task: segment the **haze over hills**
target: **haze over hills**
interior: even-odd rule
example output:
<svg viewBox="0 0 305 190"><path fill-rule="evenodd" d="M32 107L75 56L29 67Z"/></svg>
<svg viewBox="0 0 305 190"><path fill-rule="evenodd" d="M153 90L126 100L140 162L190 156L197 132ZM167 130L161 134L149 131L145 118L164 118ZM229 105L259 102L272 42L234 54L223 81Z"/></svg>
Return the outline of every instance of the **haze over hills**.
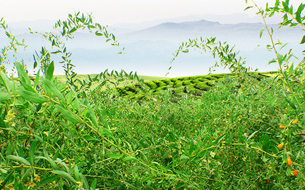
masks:
<svg viewBox="0 0 305 190"><path fill-rule="evenodd" d="M109 27L109 31L115 34L120 43L120 47L113 47L106 43L104 37L98 37L85 31L74 32L75 39L66 41L67 49L72 52L72 63L76 65L75 70L80 74L100 73L106 69L115 70L125 69L127 72L136 71L142 75L164 76L171 65L172 67L169 77L197 75L208 74L208 66L212 66L215 61L211 55L207 54L201 54L197 51L193 51L188 54L181 54L172 65L169 64L173 54L178 48L180 43L197 37L201 37L205 38L214 37L221 41L228 41L229 44L236 45L236 50L240 50L241 57L246 57L248 66L257 67L261 71L274 70L278 69L276 65L272 65L265 67L270 59L275 56L271 53L266 51L265 47L269 40L265 33L260 40L259 35L260 30L265 26L261 23L253 21L256 19L250 19L248 23L244 22L236 23L229 23L229 20L239 16L239 22L247 18L237 14L224 16L219 16L217 22L202 19L188 21L188 19L194 19L198 16L189 16L170 19L159 24L160 20L143 23L136 26L132 24L128 25L120 24ZM297 56L301 56L301 52L305 45L299 45L301 38L304 35L299 28L295 29L283 28L276 31L277 25L269 25L274 27L274 35L275 39L279 38L284 42L289 42L288 47L292 47ZM25 38L29 49L20 55L28 64L30 69L32 67L34 50L40 50L42 45L48 45L46 41L42 42L41 36L27 34L19 36ZM24 23L10 24L13 32L22 34L22 27L27 26L31 26L35 31L35 23ZM39 29L50 28L49 21L39 25ZM60 64L56 64L56 74L62 74L63 70ZM5 38L0 32L0 46ZM116 54L125 47L124 55L120 55ZM55 61L59 61L61 57L55 57ZM180 20L183 22L173 22L172 20ZM217 72L225 72L226 70L220 70ZM148 28L143 28L145 24ZM286 48L284 52L290 50ZM155 25L152 23L159 23Z"/></svg>
<svg viewBox="0 0 305 190"><path fill-rule="evenodd" d="M189 22L203 20L207 20L213 22L218 22L221 24L228 24L249 23L255 23L262 22L262 20L260 16L256 16L252 18L247 15L249 14L243 13L234 13L236 14L222 15L205 14L201 15L189 15L181 17L162 19L160 19L149 21L138 23L120 23L112 25L110 25L110 27L134 30L140 30L144 29L164 23L169 22L179 23L184 22ZM268 24L276 24L280 22L281 20L281 16L279 15L275 15L267 20Z"/></svg>

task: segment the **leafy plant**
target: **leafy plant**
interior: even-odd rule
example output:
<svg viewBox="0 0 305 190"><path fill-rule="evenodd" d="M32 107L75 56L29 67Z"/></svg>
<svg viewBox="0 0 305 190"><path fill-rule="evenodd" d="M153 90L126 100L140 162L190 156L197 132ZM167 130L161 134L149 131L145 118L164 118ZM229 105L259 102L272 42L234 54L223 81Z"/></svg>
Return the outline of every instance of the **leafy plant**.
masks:
<svg viewBox="0 0 305 190"><path fill-rule="evenodd" d="M220 58L220 62L214 65L228 68L234 73L189 77L154 81L144 84L136 74L123 72L107 71L86 80L77 79L70 56L60 38L65 37L70 38L77 29L87 28L97 35L105 35L106 39L115 40L104 28L92 22L91 16L86 17L78 13L69 16L67 21L58 21L56 27L62 27L60 36L56 36L51 33L43 33L56 49L54 53L62 54L68 83L60 83L54 75L54 63L51 52L45 48L35 55L34 65L41 69L34 77L29 75L22 61L17 59L18 46L25 47L24 43L17 42L2 18L1 25L12 43L3 49L1 56L0 93L0 189L192 189L304 189L304 137L303 130L305 118L304 111L303 62L292 68L287 61L291 54L280 56L276 53L276 59L279 64L280 72L272 73L271 77L262 77L262 74L249 72L251 68L245 68L242 58L236 58L238 53L226 43L216 42L215 38L189 40L181 45L174 58L181 52L187 52L191 48L198 48ZM277 0L275 6L258 10L264 19L278 12L293 16L293 20L283 18L288 25L303 24L303 4L294 12L287 0L280 4ZM9 64L8 51L15 51L16 57L14 64L19 78L11 77L3 64ZM118 88L101 88L111 82L115 87L126 79L136 79L137 84ZM198 93L199 89L209 86L209 90ZM146 100L142 102L131 100L132 96L136 100ZM178 97L173 91L180 92Z"/></svg>

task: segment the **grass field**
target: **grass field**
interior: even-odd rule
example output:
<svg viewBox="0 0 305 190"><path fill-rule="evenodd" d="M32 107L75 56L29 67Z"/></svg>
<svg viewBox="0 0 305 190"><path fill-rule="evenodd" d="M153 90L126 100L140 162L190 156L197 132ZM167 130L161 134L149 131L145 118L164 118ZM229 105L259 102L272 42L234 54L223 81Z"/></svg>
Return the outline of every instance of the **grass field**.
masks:
<svg viewBox="0 0 305 190"><path fill-rule="evenodd" d="M162 91L166 90L170 91L173 95L180 96L187 94L196 96L200 96L204 92L209 90L214 87L214 83L224 80L226 76L227 77L235 78L237 76L234 74L227 73L225 74L215 74L194 76L180 77L175 78L161 77L139 75L138 77L144 80L144 86L147 87L146 91L144 90L142 85L137 81L129 79L125 77L123 81L119 83L115 89L118 96L124 97L128 99L141 100L148 98L153 94L160 95ZM256 73L255 78L259 80L265 77L275 77L277 72L272 72L261 72ZM77 75L75 79L88 82L89 80L88 75ZM107 89L107 84L111 89L116 86L110 82L109 82L98 91L102 91ZM65 83L66 79L64 75L57 75L55 76L60 82ZM92 84L91 89L95 89L100 83L100 81ZM118 79L114 77L107 77L108 80L114 82ZM89 75L92 79L98 74Z"/></svg>
<svg viewBox="0 0 305 190"><path fill-rule="evenodd" d="M65 83L64 79L60 82L50 76L50 80L42 78L36 82L29 80L19 65L21 79L21 84L14 88L8 85L17 85L16 79L3 78L1 90L0 111L2 117L0 131L0 169L5 172L0 175L1 184L16 189L36 188L53 189L177 189L269 189L280 186L304 189L303 170L301 166L303 155L303 139L297 135L303 128L305 115L296 113L283 97L281 81L276 81L271 77L272 73L254 73L241 77L235 74L219 74L173 78L164 78L144 77L144 83L134 81L116 88L76 88ZM13 97L4 90L12 90L11 95L16 87L21 95ZM293 167L287 166L287 155L285 151L289 151L289 159L293 160ZM86 76L76 76L82 80L86 80Z"/></svg>
<svg viewBox="0 0 305 190"><path fill-rule="evenodd" d="M156 80L160 80L167 79L167 77L160 77L152 76L138 75L139 78L144 80L146 82ZM77 75L75 79L88 82L89 80L88 76L90 76L92 78L96 77L99 74L92 74L88 75ZM125 80L118 85L118 87L127 86L131 85L136 81L131 80L126 78ZM66 79L65 75L55 75L59 82L66 83ZM117 81L116 80L116 78L114 77L107 77L107 79L113 82ZM97 87L98 85L98 83L94 83L91 88L93 89ZM114 87L114 84L110 83L108 83L111 88ZM106 89L106 87L102 88L105 89Z"/></svg>

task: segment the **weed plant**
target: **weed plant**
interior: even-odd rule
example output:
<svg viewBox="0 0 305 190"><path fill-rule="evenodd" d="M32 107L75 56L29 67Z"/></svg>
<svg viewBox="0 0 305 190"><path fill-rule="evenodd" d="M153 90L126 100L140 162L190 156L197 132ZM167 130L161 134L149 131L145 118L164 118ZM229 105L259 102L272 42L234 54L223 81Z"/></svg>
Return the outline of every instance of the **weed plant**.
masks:
<svg viewBox="0 0 305 190"><path fill-rule="evenodd" d="M160 80L152 84L158 86L151 90L134 74L113 72L108 75L105 71L88 82L84 81L80 87L65 45L60 42L60 37L72 37L72 33L79 29L95 29L94 35L106 37L107 41L115 40L114 35L110 35L104 27L92 23L91 15L81 16L77 13L66 21L58 21L56 26L62 27L61 36L56 36L50 33L45 34L55 48L59 49L53 53L62 53L67 80L67 84L62 84L53 76L54 64L51 60L51 54L45 47L35 59L36 67L41 66L40 72L31 80L22 62L13 62L19 78L10 77L4 65L9 62L6 51L14 51L17 55L17 47L25 44L19 43L9 31L7 26L2 19L0 24L12 41L10 46L4 48L1 55L0 96L0 189L304 189L304 120L304 62L300 62L296 68L289 64L290 51L287 55L276 54L279 65L279 75L261 78L257 75L248 72L240 58L236 59L236 53L224 43L215 43L215 38L204 40L191 40L180 47L176 55L181 51L187 52L185 48L196 47L205 50L212 50L213 55L219 55L221 59L220 66L229 67L234 74L209 76L204 80L200 77L187 77L183 79L169 79L166 83ZM264 19L278 12L285 13L283 24L303 25L305 18L300 16L305 7L302 3L296 13L287 0L282 2L276 1L275 6L258 10ZM130 86L122 91L144 97L140 103L120 95L113 88L101 89L108 81L107 76L118 76L118 83L123 77L136 79L139 86ZM206 91L202 91L200 96L189 93L182 93L177 96L173 94L172 90L192 87L194 81L202 82L211 88ZM174 84L182 84L177 88L169 88L154 93L153 90ZM101 83L99 87L91 88L93 82ZM287 15L292 15L292 20L288 19ZM208 81L214 81L213 86Z"/></svg>

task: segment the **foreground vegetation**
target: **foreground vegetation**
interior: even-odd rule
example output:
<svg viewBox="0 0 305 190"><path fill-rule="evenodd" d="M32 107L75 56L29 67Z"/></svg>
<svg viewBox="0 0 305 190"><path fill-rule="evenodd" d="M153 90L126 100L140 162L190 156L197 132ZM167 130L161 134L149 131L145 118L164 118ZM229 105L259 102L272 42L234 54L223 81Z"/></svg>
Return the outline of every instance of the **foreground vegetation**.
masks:
<svg viewBox="0 0 305 190"><path fill-rule="evenodd" d="M1 123L1 146L2 170L8 172L1 174L8 179L6 187L11 186L17 189L23 189L27 187L52 189L73 187L98 188L114 188L149 189L156 188L170 189L191 188L198 189L233 188L268 189L275 186L282 187L303 186L302 177L296 177L289 173L295 169L302 176L303 137L296 133L303 129L304 115L297 115L281 95L281 87L274 82L274 78L265 78L260 81L252 77L242 82L227 75L223 80L200 96L185 95L177 97L169 91L161 91L159 95L152 95L150 99L139 104L126 98L116 97L115 91L104 91L97 93L91 90L81 93L63 90L65 85L44 79L44 88L36 98L33 104L22 99L31 99L27 93L18 98L19 105L1 108L1 112L6 114ZM288 166L282 151L288 151L294 162L292 167ZM281 150L277 146L285 141L288 132L294 134ZM50 85L59 91L49 92ZM288 128L279 129L280 124Z"/></svg>
<svg viewBox="0 0 305 190"><path fill-rule="evenodd" d="M29 77L23 62L13 61L19 78L10 77L3 64L8 62L6 51L17 52L16 46L24 46L8 30L2 19L0 23L12 41L10 46L4 48L2 52L0 72L0 189L304 189L305 184L304 153L304 98L304 60L295 67L288 60L293 56L290 52L285 55L278 54L273 44L279 66L279 72L271 77L262 77L258 74L249 71L241 60L236 58L236 53L225 43L216 43L215 38L203 40L195 39L181 45L175 56L193 47L218 55L221 59L220 65L231 70L233 74L201 76L190 78L160 80L146 83L135 74L122 72L102 73L85 81L78 80L65 45L60 41L60 37L68 37L79 28L96 29L93 33L98 36L104 36L115 45L116 41L114 35L98 24L93 24L91 16L86 17L78 13L64 22L58 21L55 27L62 27L61 36L57 36L51 33L44 34L56 50L53 54L62 53L66 79L66 83L62 83L53 76L54 63L51 59L51 53L43 47L40 55L34 56L34 67L41 66L35 77ZM275 6L258 10L264 18L277 12L282 12L294 16L293 20L284 19L282 25L294 25L302 23L305 18L300 16L305 6L301 4L295 15L287 0L281 3L277 0ZM133 78L135 85L122 88L103 88L108 83L118 86L118 82ZM173 93L173 89L179 92L182 85L184 93ZM200 93L192 91L201 85ZM99 84L93 87L94 82ZM305 38L300 43L305 43Z"/></svg>

